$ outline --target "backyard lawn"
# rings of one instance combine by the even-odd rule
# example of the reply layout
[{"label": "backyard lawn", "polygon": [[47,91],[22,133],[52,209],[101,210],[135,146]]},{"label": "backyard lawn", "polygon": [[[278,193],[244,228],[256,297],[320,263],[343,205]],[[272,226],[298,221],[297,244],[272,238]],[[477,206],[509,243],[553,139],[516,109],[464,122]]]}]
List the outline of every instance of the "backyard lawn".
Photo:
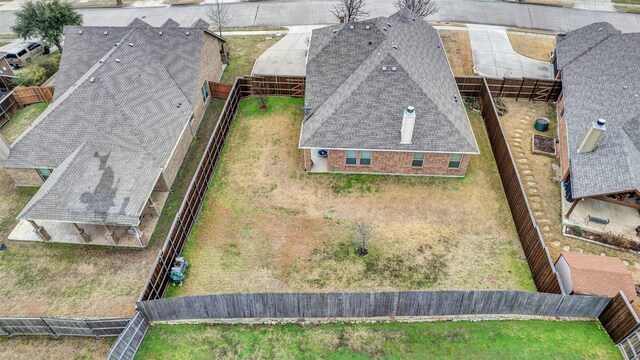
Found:
[{"label": "backyard lawn", "polygon": [[224,36],[228,41],[227,46],[230,54],[229,59],[229,64],[227,65],[220,81],[223,83],[232,83],[238,77],[251,74],[254,64],[258,57],[266,50],[282,38],[280,37],[274,37],[270,39],[266,39],[270,35],[252,35],[248,36]]},{"label": "backyard lawn", "polygon": [[[535,218],[546,242],[553,260],[557,259],[562,251],[574,251],[588,253],[597,255],[604,254],[618,257],[629,264],[628,268],[633,274],[635,282],[640,282],[640,255],[632,252],[618,250],[563,236],[562,229],[561,198],[559,181],[560,175],[558,158],[531,153],[531,136],[535,131],[533,127],[536,118],[540,116],[547,116],[550,121],[549,130],[545,135],[556,137],[557,123],[555,109],[545,103],[509,100],[505,99],[508,111],[500,120],[503,125],[517,164]],[[520,142],[515,139],[521,138]]]},{"label": "backyard lawn", "polygon": [[0,300],[3,315],[97,317],[116,317],[132,315],[137,298],[177,211],[222,107],[222,101],[213,100],[199,131],[199,138],[194,141],[173,186],[174,192],[170,195],[149,245],[144,249],[130,249],[62,244],[51,244],[11,241],[6,241],[8,234],[16,224],[15,217],[37,189],[33,188],[15,188],[5,170],[0,169],[0,242],[7,245],[7,251],[0,251],[0,273],[2,277]]},{"label": "backyard lawn", "polygon": [[[259,111],[257,99],[242,101],[198,223],[183,253],[191,264],[184,286],[170,288],[170,296],[240,292],[315,291],[372,291],[418,289],[516,289],[535,290],[509,212],[481,118],[477,112],[470,113],[482,155],[473,157],[465,179],[449,178],[324,174],[305,174],[302,165],[302,152],[297,147],[303,103],[301,99],[269,98],[269,111]],[[369,255],[360,257],[353,253],[358,244],[353,226],[360,222],[372,230],[371,238],[367,244]]]},{"label": "backyard lawn", "polygon": [[0,128],[0,134],[11,144],[29,127],[44,110],[48,107],[49,103],[35,103],[21,109],[11,118],[12,119]]},{"label": "backyard lawn", "polygon": [[115,338],[107,338],[99,340],[88,337],[64,337],[57,339],[42,336],[38,337],[25,337],[19,336],[11,338],[0,337],[0,359],[9,360],[32,360],[36,359],[59,360],[100,360],[104,359]]},{"label": "backyard lawn", "polygon": [[399,323],[300,325],[296,324],[276,325],[156,325],[151,327],[135,359],[318,359],[322,358],[339,359],[504,359],[621,359],[620,353],[597,322],[548,322],[524,321],[444,322],[426,323]]}]

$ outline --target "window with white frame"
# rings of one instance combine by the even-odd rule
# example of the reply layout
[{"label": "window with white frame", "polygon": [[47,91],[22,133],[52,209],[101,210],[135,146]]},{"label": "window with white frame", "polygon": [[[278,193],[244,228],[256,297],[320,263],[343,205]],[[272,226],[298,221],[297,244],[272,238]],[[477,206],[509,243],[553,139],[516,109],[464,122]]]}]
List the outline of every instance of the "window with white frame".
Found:
[{"label": "window with white frame", "polygon": [[459,168],[461,164],[462,156],[462,154],[451,154],[451,155],[448,167],[451,168]]},{"label": "window with white frame", "polygon": [[359,164],[362,165],[369,165],[371,164],[371,160],[372,152],[370,151],[360,151],[360,155]]},{"label": "window with white frame", "polygon": [[210,95],[207,81],[205,81],[202,86],[201,89],[202,96],[203,100],[203,102],[206,102]]},{"label": "window with white frame", "polygon": [[356,165],[357,161],[357,151],[355,150],[347,150],[346,153],[346,164],[349,165]]},{"label": "window with white frame", "polygon": [[423,166],[425,154],[416,152],[417,153],[413,153],[412,164],[413,167],[421,167]]},{"label": "window with white frame", "polygon": [[52,169],[46,168],[40,168],[36,169],[41,178],[45,181],[49,178],[52,172]]}]

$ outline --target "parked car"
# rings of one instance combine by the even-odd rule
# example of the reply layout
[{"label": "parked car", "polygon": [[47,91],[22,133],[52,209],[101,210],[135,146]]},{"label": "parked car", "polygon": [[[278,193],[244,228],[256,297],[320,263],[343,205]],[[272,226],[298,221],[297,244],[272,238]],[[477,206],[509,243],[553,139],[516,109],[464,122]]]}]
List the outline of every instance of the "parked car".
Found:
[{"label": "parked car", "polygon": [[15,46],[7,51],[6,58],[8,62],[12,67],[17,68],[25,65],[31,62],[33,58],[38,56],[42,54],[49,54],[49,48],[41,42],[24,42]]}]

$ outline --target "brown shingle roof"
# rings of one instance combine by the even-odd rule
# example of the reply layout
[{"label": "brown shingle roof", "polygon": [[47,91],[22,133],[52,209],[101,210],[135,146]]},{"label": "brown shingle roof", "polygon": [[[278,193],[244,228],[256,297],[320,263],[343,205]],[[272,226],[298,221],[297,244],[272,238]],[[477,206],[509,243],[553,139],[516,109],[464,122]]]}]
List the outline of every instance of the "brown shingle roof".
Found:
[{"label": "brown shingle roof", "polygon": [[573,289],[574,294],[595,295],[613,297],[622,289],[629,301],[634,301],[638,298],[635,289],[634,281],[631,272],[627,269],[619,258],[586,254],[582,254],[573,252],[562,252],[561,256],[565,259],[571,270]]}]

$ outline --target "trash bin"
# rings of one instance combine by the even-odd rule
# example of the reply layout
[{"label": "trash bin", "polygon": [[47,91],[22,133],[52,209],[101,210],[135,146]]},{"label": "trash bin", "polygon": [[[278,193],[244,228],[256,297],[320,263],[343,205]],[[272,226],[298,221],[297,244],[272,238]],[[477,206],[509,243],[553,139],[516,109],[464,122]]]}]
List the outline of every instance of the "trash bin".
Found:
[{"label": "trash bin", "polygon": [[543,117],[540,117],[536,119],[534,126],[535,130],[539,131],[540,132],[546,132],[548,129],[549,124],[549,120],[547,118]]}]

